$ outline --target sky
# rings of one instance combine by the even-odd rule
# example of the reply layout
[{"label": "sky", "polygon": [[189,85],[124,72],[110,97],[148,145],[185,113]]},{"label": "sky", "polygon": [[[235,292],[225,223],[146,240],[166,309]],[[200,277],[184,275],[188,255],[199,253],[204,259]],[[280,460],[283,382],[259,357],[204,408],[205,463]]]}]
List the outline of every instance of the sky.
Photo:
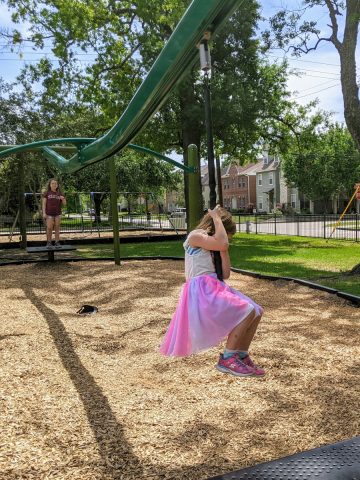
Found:
[{"label": "sky", "polygon": [[[318,108],[335,113],[333,119],[339,122],[344,122],[343,109],[343,103],[340,82],[340,73],[339,58],[335,47],[329,43],[322,43],[316,51],[296,59],[287,53],[286,57],[293,73],[289,75],[288,86],[293,98],[300,104],[305,104],[317,98],[319,102]],[[33,52],[29,47],[25,47],[22,60],[17,53],[11,53],[4,41],[0,39],[0,76],[10,83],[15,80],[25,62],[32,63],[42,56],[38,52]],[[260,0],[262,15],[266,17],[273,15],[285,3],[294,8],[300,5],[301,1],[295,0]],[[0,4],[0,25],[1,31],[5,28],[9,29],[13,26],[10,13],[5,5]],[[327,30],[326,25],[329,21],[326,8],[313,13],[323,29]],[[279,50],[273,50],[266,55],[270,63],[279,62],[283,59],[285,54]],[[83,63],[90,62],[93,56],[82,53],[78,58]],[[22,33],[26,33],[27,25],[16,26]],[[46,49],[47,53],[51,59],[51,50]]]},{"label": "sky", "polygon": [[[340,62],[338,53],[333,44],[329,42],[321,42],[316,51],[313,51],[299,57],[295,57],[278,49],[270,51],[267,56],[270,62],[281,61],[285,56],[287,60],[292,73],[288,79],[288,87],[292,94],[292,98],[299,104],[304,105],[313,100],[318,99],[319,103],[318,108],[324,110],[333,112],[335,121],[344,122],[343,105],[343,100],[340,81]],[[260,2],[262,15],[267,18],[273,15],[285,5],[294,10],[301,7],[301,1],[295,0],[264,0]],[[329,37],[329,29],[327,25],[330,21],[327,8],[323,7],[311,9],[311,16],[308,16],[307,20],[317,20],[319,28],[324,36]]]}]

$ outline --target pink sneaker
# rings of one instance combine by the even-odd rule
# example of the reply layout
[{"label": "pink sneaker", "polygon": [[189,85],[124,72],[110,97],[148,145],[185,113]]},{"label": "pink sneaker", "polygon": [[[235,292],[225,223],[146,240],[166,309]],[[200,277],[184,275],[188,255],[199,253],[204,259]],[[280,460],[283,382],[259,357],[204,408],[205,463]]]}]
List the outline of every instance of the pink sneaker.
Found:
[{"label": "pink sneaker", "polygon": [[248,354],[246,357],[241,360],[244,364],[253,370],[253,375],[256,376],[264,376],[266,371],[256,365],[252,360]]},{"label": "pink sneaker", "polygon": [[218,370],[224,373],[229,373],[236,376],[250,376],[254,374],[254,369],[248,366],[240,360],[237,354],[235,354],[230,357],[226,359],[223,358],[223,354],[220,354],[220,357],[216,367]]}]

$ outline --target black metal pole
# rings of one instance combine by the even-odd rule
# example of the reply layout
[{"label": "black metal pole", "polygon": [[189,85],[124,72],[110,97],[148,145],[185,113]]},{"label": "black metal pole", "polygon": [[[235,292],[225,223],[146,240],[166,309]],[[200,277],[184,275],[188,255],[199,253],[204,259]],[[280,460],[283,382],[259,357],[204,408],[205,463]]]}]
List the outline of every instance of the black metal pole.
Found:
[{"label": "black metal pole", "polygon": [[214,147],[212,125],[211,93],[210,80],[209,76],[207,72],[205,72],[204,77],[204,95],[205,113],[205,117],[207,140],[208,173],[209,175],[210,201],[210,207],[211,209],[215,208],[216,204],[216,181],[215,166]]},{"label": "black metal pole", "polygon": [[[211,96],[210,79],[207,69],[204,72],[204,95],[205,117],[207,140],[208,171],[209,177],[210,199],[210,208],[213,209],[216,207],[216,180],[215,163],[214,148],[212,124]],[[221,257],[219,251],[214,251],[213,254],[215,270],[219,280],[223,281],[223,275]]]},{"label": "black metal pole", "polygon": [[217,182],[217,187],[218,201],[218,205],[219,203],[221,207],[225,206],[223,204],[223,194],[222,189],[221,174],[221,170],[220,157],[218,154],[216,157],[216,162]]},{"label": "black metal pole", "polygon": [[26,249],[27,243],[26,220],[25,190],[24,183],[25,183],[24,176],[24,162],[25,160],[24,153],[17,154],[18,164],[18,177],[19,199],[19,212],[20,246],[22,249]]}]

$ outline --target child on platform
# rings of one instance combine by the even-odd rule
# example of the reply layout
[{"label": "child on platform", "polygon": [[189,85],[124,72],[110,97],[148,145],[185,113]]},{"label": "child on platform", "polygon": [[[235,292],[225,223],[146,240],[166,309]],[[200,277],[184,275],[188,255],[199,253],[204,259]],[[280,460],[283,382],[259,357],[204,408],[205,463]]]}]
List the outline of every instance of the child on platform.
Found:
[{"label": "child on platform", "polygon": [[43,195],[42,203],[43,217],[46,223],[47,231],[47,240],[46,249],[52,249],[52,233],[55,229],[55,248],[61,248],[59,239],[60,233],[61,209],[62,205],[66,205],[66,200],[60,191],[58,183],[56,179],[53,178],[48,181],[47,190]]}]

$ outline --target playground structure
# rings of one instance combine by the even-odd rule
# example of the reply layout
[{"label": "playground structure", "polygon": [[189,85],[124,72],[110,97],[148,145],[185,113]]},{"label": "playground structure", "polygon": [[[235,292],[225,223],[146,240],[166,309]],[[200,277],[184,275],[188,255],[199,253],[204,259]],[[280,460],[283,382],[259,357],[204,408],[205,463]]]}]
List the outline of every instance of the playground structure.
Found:
[{"label": "playground structure", "polygon": [[[168,359],[160,364],[151,348],[162,336],[170,308],[175,305],[178,287],[182,281],[182,268],[173,265],[141,268],[135,263],[122,270],[105,267],[111,278],[99,266],[77,266],[79,277],[67,271],[65,265],[60,266],[56,278],[39,267],[25,266],[19,277],[8,274],[5,308],[17,294],[21,300],[12,313],[16,331],[2,335],[11,348],[12,336],[26,336],[17,352],[21,359],[29,350],[32,356],[27,369],[8,369],[4,375],[10,398],[17,387],[17,376],[23,383],[35,377],[39,388],[32,396],[22,391],[22,399],[41,425],[42,416],[59,428],[58,414],[64,422],[62,406],[67,413],[70,429],[45,431],[32,424],[36,452],[24,453],[34,459],[31,468],[36,475],[47,475],[50,464],[56,464],[55,479],[71,467],[80,479],[151,478],[188,478],[192,471],[196,478],[251,461],[264,461],[270,456],[290,453],[295,448],[310,448],[314,438],[305,436],[310,431],[321,443],[352,436],[357,420],[359,387],[350,370],[358,348],[351,322],[353,318],[352,308],[337,300],[331,309],[325,296],[320,301],[326,315],[314,318],[314,311],[319,309],[319,294],[312,296],[300,288],[285,287],[287,302],[276,288],[264,298],[264,285],[259,281],[248,283],[245,289],[265,306],[272,301],[267,329],[273,329],[271,338],[278,338],[278,345],[270,345],[264,337],[258,343],[264,354],[263,361],[279,370],[279,378],[268,380],[266,390],[261,383],[250,383],[240,391],[236,380],[220,379],[209,378],[208,368],[190,358],[182,363],[174,376],[174,366],[179,360]],[[160,107],[173,87],[198,56],[196,47],[207,30],[215,33],[239,2],[235,1],[195,0],[190,7],[127,109],[109,133],[99,139],[54,139],[4,150],[3,156],[40,148],[45,157],[64,172],[73,173],[93,163],[109,158],[125,147]],[[196,197],[192,195],[199,188],[196,147],[189,145],[189,165],[180,167],[189,173],[190,197],[189,228],[196,224]],[[79,302],[85,304],[90,294],[99,306],[98,325],[90,325],[84,320],[75,324],[73,315]],[[324,372],[323,366],[333,362],[333,350],[338,347],[339,328],[355,343],[346,345],[349,355],[333,372]],[[333,399],[332,381],[344,389],[350,388],[346,397],[352,409]],[[60,155],[61,148],[47,146],[66,143],[75,144],[76,153],[68,160]],[[131,282],[135,271],[141,280],[137,286],[147,298],[139,313],[138,291]],[[9,474],[30,475],[29,466],[1,469]],[[308,400],[322,417],[315,427],[308,409]],[[110,179],[112,196],[116,191],[114,164],[110,159]],[[121,365],[112,356],[120,350],[127,352]],[[41,361],[42,357],[47,359],[52,376],[48,379]],[[290,427],[294,433],[294,442],[282,443]],[[119,314],[123,317],[122,331],[114,335]],[[74,438],[74,423],[81,426],[81,440]],[[285,313],[292,328],[285,332],[282,323]],[[39,336],[36,351],[31,348],[31,335]],[[19,313],[30,304],[34,307],[25,318]],[[161,450],[172,445],[170,458],[163,457]],[[142,355],[147,360],[139,364],[127,362]],[[307,363],[310,344],[313,368],[310,372]],[[164,291],[167,302],[159,304],[159,290]],[[64,439],[76,449],[62,451]],[[117,206],[112,201],[112,218],[117,219]],[[125,391],[128,402],[122,402],[118,390]],[[173,272],[170,283],[175,289],[168,293],[169,272]],[[32,285],[20,279],[30,275],[34,280]],[[13,433],[10,427],[5,433],[11,444]],[[114,225],[114,239],[119,237],[117,220]],[[189,378],[188,390],[184,388],[183,377]],[[121,282],[123,287],[121,298],[116,287]],[[50,282],[55,282],[55,291],[49,292]],[[114,257],[120,259],[117,241]],[[114,298],[117,306],[109,305],[109,298]],[[315,336],[308,331],[316,323]],[[233,434],[235,422],[242,427]],[[134,383],[129,383],[129,371],[134,379]],[[194,467],[194,451],[199,461]],[[199,369],[193,377],[190,369]],[[322,358],[317,357],[319,350],[324,352]],[[330,330],[329,318],[335,323]],[[237,277],[235,284],[245,282]],[[40,332],[45,319],[47,327]],[[143,415],[144,410],[150,410],[150,415]],[[288,342],[283,349],[284,335]],[[52,402],[62,396],[62,402]],[[87,450],[80,462],[81,452]],[[207,392],[204,396],[205,376]],[[304,301],[299,306],[299,295]],[[65,318],[66,329],[60,318]],[[88,456],[94,460],[90,466]]]},{"label": "playground structure", "polygon": [[337,223],[336,223],[329,236],[328,239],[330,239],[340,224],[342,220],[353,201],[354,200],[360,200],[360,184],[355,184],[354,187],[354,192],[345,208],[340,217]]},{"label": "playground structure", "polygon": [[[89,138],[67,138],[46,140],[11,148],[5,146],[0,154],[0,158],[13,154],[18,154],[40,148],[47,159],[60,170],[66,173],[74,173],[96,162],[109,158],[127,146],[149,153],[155,153],[141,147],[129,144],[158,110],[168,97],[175,85],[179,83],[187,71],[192,67],[199,57],[198,47],[202,41],[216,34],[239,4],[241,0],[229,0],[225,2],[218,0],[194,0],[189,7],[157,59],[126,109],[112,129],[102,137],[96,140]],[[188,165],[183,165],[159,154],[154,154],[175,165],[189,173],[189,196],[188,229],[193,228],[201,215],[201,211],[198,201],[200,190],[199,173],[196,146],[189,146]],[[75,145],[76,153],[68,160],[60,154],[60,150],[49,146],[67,144]],[[109,161],[111,193],[114,198],[116,191],[115,167],[113,158]],[[118,238],[118,224],[115,200],[112,200],[112,210],[114,239]],[[115,263],[120,264],[120,249],[118,241],[114,241]]]}]

